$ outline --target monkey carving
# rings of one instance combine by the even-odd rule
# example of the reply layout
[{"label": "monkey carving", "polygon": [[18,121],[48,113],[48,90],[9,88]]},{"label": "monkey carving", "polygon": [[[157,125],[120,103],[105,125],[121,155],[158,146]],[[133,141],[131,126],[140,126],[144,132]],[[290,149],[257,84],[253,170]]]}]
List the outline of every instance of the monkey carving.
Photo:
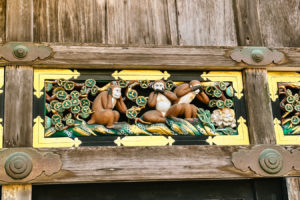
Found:
[{"label": "monkey carving", "polygon": [[99,94],[96,98],[93,103],[92,109],[94,113],[92,114],[91,118],[88,122],[88,124],[99,124],[106,125],[107,128],[113,128],[114,123],[118,121],[120,116],[119,112],[113,109],[115,106],[121,113],[125,113],[127,110],[127,108],[122,98],[121,93],[121,89],[120,87],[115,85],[111,85],[108,89],[108,91],[104,91]]},{"label": "monkey carving", "polygon": [[194,105],[190,104],[195,98],[195,97],[201,102],[205,104],[209,104],[209,98],[205,93],[205,92],[201,90],[201,85],[199,81],[197,80],[193,80],[189,82],[191,83],[185,83],[177,87],[174,91],[174,92],[178,98],[174,105],[173,104],[165,116],[170,117],[174,117],[183,116],[187,119],[190,118],[194,118],[197,116],[197,112],[198,108]]},{"label": "monkey carving", "polygon": [[165,123],[166,121],[166,114],[171,106],[173,102],[177,101],[177,97],[173,92],[166,90],[165,89],[165,82],[162,80],[157,80],[159,81],[155,81],[152,87],[154,91],[150,93],[148,100],[148,106],[151,107],[155,107],[155,110],[151,110],[144,113],[143,118],[144,121],[154,123]]}]

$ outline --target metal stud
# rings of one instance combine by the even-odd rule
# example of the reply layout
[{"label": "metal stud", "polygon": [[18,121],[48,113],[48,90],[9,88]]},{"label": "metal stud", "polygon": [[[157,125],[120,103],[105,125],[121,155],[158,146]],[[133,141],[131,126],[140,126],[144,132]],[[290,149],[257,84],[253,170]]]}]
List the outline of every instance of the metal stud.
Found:
[{"label": "metal stud", "polygon": [[27,55],[29,50],[26,46],[22,45],[18,45],[13,48],[13,52],[14,56],[20,59],[25,58]]}]

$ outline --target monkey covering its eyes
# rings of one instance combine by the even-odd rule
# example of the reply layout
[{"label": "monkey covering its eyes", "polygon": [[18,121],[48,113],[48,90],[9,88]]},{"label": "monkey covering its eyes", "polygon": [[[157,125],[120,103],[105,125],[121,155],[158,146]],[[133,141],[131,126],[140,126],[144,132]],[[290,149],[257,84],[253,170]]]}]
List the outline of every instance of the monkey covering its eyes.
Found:
[{"label": "monkey covering its eyes", "polygon": [[91,118],[88,122],[88,124],[99,124],[106,125],[107,128],[113,128],[114,123],[118,121],[120,116],[119,112],[112,109],[116,106],[117,110],[118,110],[122,113],[126,113],[127,109],[127,108],[122,98],[121,93],[121,89],[119,86],[113,85],[108,88],[108,91],[104,91],[99,94],[96,98],[93,103],[92,109],[94,113],[93,113]]}]

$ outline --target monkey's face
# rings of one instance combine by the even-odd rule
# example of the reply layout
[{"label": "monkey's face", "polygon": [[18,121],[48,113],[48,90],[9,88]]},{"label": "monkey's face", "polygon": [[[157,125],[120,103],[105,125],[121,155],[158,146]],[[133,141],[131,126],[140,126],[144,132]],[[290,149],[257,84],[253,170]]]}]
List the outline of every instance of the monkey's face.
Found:
[{"label": "monkey's face", "polygon": [[112,89],[112,97],[116,99],[120,99],[121,95],[121,88],[120,87],[116,87]]},{"label": "monkey's face", "polygon": [[162,82],[155,82],[153,86],[153,88],[155,91],[158,90],[163,91],[164,89],[164,83]]}]

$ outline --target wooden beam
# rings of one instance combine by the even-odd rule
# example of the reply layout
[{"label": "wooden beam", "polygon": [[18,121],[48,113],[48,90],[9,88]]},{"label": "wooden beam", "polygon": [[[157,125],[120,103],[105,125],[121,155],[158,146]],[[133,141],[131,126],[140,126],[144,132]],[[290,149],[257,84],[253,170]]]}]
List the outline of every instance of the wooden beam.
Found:
[{"label": "wooden beam", "polygon": [[249,133],[250,143],[253,144],[276,144],[275,133],[273,122],[272,110],[271,105],[271,101],[269,96],[269,92],[267,78],[267,70],[263,69],[247,69],[243,71],[244,81],[244,87],[245,99],[247,108],[247,112]]},{"label": "wooden beam", "polygon": [[33,91],[33,68],[24,66],[7,66],[5,72],[5,99],[4,126],[4,135],[3,146],[7,148],[10,147],[32,147],[32,113]]},{"label": "wooden beam", "polygon": [[31,200],[32,185],[30,184],[27,184],[23,185],[2,185],[2,200]]},{"label": "wooden beam", "polygon": [[6,10],[6,40],[9,41],[33,41],[33,4],[32,0],[10,0],[5,2],[7,3]]},{"label": "wooden beam", "polygon": [[234,6],[235,16],[237,31],[237,35],[238,45],[241,46],[263,46],[262,38],[260,28],[260,21],[258,15],[258,0],[234,0]]},{"label": "wooden beam", "polygon": [[[60,155],[62,163],[62,167],[60,171],[50,176],[42,175],[26,183],[45,184],[78,183],[112,182],[129,181],[150,181],[183,180],[218,179],[240,179],[255,178],[259,176],[251,171],[244,172],[235,168],[231,160],[232,153],[242,150],[250,149],[253,146],[198,146],[173,146],[151,147],[93,147],[67,148],[39,149],[42,152],[52,152]],[[286,176],[300,176],[300,171],[292,171]],[[289,146],[290,150],[295,149],[299,149],[300,147],[296,146],[293,147]],[[0,173],[5,173],[3,168]],[[2,180],[0,184],[4,183]]]},{"label": "wooden beam", "polygon": [[[109,46],[84,44],[80,45],[48,43],[43,45],[50,45],[54,52],[52,56],[46,60],[31,62],[26,62],[26,65],[32,65],[36,67],[67,68],[98,69],[155,69],[178,70],[239,70],[249,68],[262,68],[255,66],[251,66],[233,61],[230,57],[230,52],[235,48],[231,47],[172,47],[168,46],[162,47],[156,47],[146,46],[148,47]],[[278,65],[272,64],[264,66],[267,70],[278,71],[299,71],[300,61],[300,48],[277,48],[277,50],[282,52],[287,56],[283,63]],[[19,64],[24,64],[24,62],[8,62],[4,60],[0,60],[0,66]]]}]

